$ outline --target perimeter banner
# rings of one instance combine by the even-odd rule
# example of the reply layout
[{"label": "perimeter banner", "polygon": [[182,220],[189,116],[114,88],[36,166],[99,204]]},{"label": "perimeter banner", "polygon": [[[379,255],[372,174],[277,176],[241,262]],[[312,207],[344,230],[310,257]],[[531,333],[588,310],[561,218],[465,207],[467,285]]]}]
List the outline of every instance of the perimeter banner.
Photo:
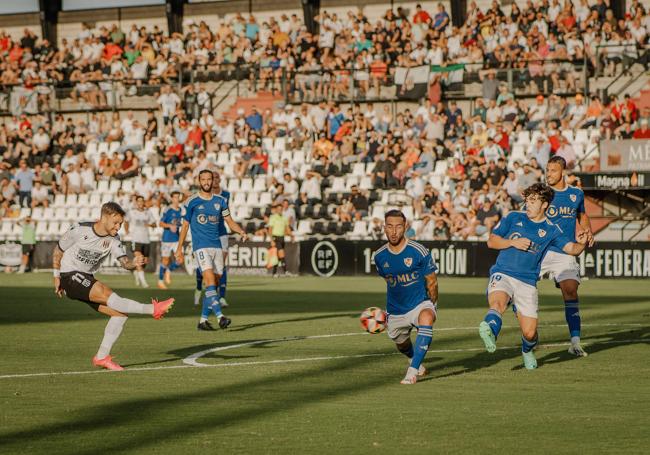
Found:
[{"label": "perimeter banner", "polygon": [[631,139],[627,140],[605,140],[600,142],[600,169],[603,171],[650,171],[650,140],[640,139]]}]

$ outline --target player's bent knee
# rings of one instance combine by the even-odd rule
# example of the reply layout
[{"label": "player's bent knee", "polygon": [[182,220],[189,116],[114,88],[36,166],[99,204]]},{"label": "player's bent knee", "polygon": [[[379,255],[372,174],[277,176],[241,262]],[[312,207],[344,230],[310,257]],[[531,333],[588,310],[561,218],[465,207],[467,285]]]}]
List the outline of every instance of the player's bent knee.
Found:
[{"label": "player's bent knee", "polygon": [[522,336],[526,339],[530,341],[532,341],[537,337],[537,333],[536,328],[532,327],[527,327],[529,328],[522,328]]},{"label": "player's bent knee", "polygon": [[90,291],[89,296],[90,300],[95,303],[102,305],[107,305],[108,300],[113,292],[111,288],[98,281],[93,284],[93,286]]},{"label": "player's bent knee", "polygon": [[432,325],[435,320],[436,319],[435,314],[431,309],[424,309],[419,313],[418,320],[419,325],[428,325],[428,326]]}]

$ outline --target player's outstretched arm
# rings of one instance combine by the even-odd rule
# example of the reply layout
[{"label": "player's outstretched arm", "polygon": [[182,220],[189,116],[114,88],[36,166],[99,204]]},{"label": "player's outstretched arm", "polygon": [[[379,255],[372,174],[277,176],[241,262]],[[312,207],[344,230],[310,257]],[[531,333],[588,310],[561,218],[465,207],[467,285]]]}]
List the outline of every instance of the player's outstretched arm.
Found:
[{"label": "player's outstretched arm", "polygon": [[591,227],[590,220],[589,216],[585,212],[578,214],[578,221],[581,228],[587,232],[588,237],[587,246],[592,247],[595,241]]},{"label": "player's outstretched arm", "polygon": [[531,241],[529,239],[522,237],[515,239],[506,239],[497,235],[493,233],[489,236],[487,244],[489,248],[494,249],[500,250],[509,248],[514,247],[520,250],[527,251],[530,246]]},{"label": "player's outstretched arm", "polygon": [[54,248],[53,253],[53,265],[54,287],[54,291],[57,296],[61,298],[63,295],[63,291],[60,285],[60,273],[61,261],[64,253],[57,244]]},{"label": "player's outstretched arm", "polygon": [[232,216],[225,216],[224,219],[231,231],[236,233],[240,235],[245,242],[248,238],[248,236],[244,229],[235,221],[233,220]]},{"label": "player's outstretched arm", "polygon": [[425,276],[426,286],[429,297],[434,304],[438,301],[438,284],[437,277],[436,273],[432,273]]},{"label": "player's outstretched arm", "polygon": [[121,267],[125,269],[130,271],[134,270],[138,267],[144,266],[147,262],[147,258],[141,255],[137,255],[134,259],[131,259],[126,256],[122,256],[119,260]]}]

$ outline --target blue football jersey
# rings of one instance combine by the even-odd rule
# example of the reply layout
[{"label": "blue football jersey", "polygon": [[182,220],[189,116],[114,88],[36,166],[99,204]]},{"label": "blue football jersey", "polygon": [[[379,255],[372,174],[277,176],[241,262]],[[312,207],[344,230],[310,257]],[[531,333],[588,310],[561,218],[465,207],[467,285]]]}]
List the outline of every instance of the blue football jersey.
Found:
[{"label": "blue football jersey", "polygon": [[[568,185],[563,191],[554,190],[555,194],[553,200],[546,211],[546,215],[554,224],[558,225],[565,234],[571,241],[575,242],[575,236],[577,220],[578,215],[585,212],[584,199],[584,194],[581,189]],[[563,251],[552,245],[549,250],[556,252],[563,253]]]},{"label": "blue football jersey", "polygon": [[400,315],[408,312],[424,301],[430,300],[426,288],[425,276],[438,271],[429,250],[422,245],[414,241],[409,241],[400,253],[392,253],[387,244],[376,251],[374,259],[378,274],[386,280],[387,286],[386,310],[390,314]]},{"label": "blue football jersey", "polygon": [[490,270],[490,274],[497,273],[502,273],[531,285],[535,286],[538,279],[542,260],[551,244],[560,250],[570,241],[559,227],[546,218],[540,222],[536,222],[529,219],[525,212],[513,211],[501,220],[494,229],[492,233],[506,239],[528,238],[531,242],[530,247],[526,252],[513,247],[501,250],[498,255],[496,263]]},{"label": "blue football jersey", "polygon": [[211,199],[204,199],[197,194],[186,201],[185,207],[184,220],[189,223],[192,237],[192,246],[194,251],[203,248],[221,248],[221,243],[219,237],[219,224],[224,217],[230,215],[227,200],[219,195],[211,195]]},{"label": "blue football jersey", "polygon": [[170,206],[166,209],[161,218],[161,222],[178,226],[176,232],[172,232],[169,228],[164,228],[162,236],[162,242],[177,242],[179,238],[180,225],[182,224],[182,214],[181,209],[175,209]]},{"label": "blue football jersey", "polygon": [[[219,236],[229,235],[228,234],[228,232],[226,228],[226,224],[224,219],[222,218],[219,224]],[[226,201],[229,206],[230,202],[230,193],[227,191],[222,189],[219,195],[226,199]]]}]

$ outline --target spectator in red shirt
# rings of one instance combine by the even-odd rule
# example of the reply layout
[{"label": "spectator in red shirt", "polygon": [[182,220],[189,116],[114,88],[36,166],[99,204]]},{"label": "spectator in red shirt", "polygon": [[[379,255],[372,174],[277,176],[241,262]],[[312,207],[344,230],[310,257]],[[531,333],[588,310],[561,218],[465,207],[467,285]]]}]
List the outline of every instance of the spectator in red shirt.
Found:
[{"label": "spectator in red shirt", "polygon": [[9,60],[12,62],[20,62],[22,58],[24,51],[19,45],[18,43],[14,43],[14,44],[10,51],[9,52]]},{"label": "spectator in red shirt", "polygon": [[413,22],[414,24],[421,23],[426,23],[432,19],[430,15],[425,11],[422,8],[420,4],[416,4],[416,11],[413,18]]},{"label": "spectator in red shirt", "polygon": [[188,134],[188,137],[186,143],[189,146],[195,148],[200,148],[202,144],[203,138],[203,131],[199,125],[198,121],[195,118],[192,122],[192,126]]},{"label": "spectator in red shirt", "polygon": [[636,129],[633,135],[634,140],[635,139],[650,139],[650,130],[648,127],[648,121],[644,119],[640,121],[640,127]]}]

